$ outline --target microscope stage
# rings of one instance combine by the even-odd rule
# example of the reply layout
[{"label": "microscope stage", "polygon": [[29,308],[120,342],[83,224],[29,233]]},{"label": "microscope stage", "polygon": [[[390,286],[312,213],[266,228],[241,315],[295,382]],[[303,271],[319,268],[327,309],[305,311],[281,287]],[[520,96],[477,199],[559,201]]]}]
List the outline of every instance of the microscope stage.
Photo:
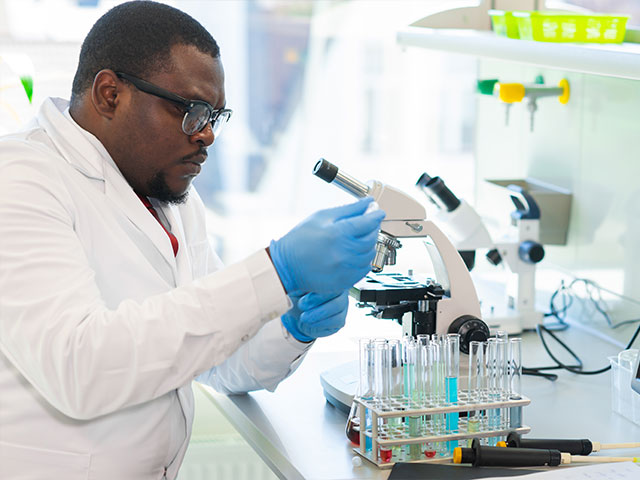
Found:
[{"label": "microscope stage", "polygon": [[402,302],[410,301],[429,300],[433,300],[443,298],[444,292],[441,286],[427,278],[425,282],[421,282],[412,277],[398,273],[371,273],[351,288],[350,295],[357,301],[361,303],[380,305],[396,305]]}]

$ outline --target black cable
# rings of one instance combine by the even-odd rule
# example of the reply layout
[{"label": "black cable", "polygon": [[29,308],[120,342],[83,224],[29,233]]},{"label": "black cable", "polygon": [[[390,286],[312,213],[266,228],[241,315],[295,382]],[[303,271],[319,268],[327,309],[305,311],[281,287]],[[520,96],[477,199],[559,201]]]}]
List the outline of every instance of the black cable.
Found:
[{"label": "black cable", "polygon": [[[568,326],[564,319],[568,310],[573,303],[573,295],[570,295],[569,288],[565,286],[563,279],[559,288],[554,291],[550,298],[549,305],[549,312],[543,315],[546,317],[555,317],[558,322],[554,323],[545,322],[545,326],[549,329],[556,331],[566,330]],[[560,308],[556,308],[556,296],[561,295],[562,304]]]},{"label": "black cable", "polygon": [[[522,370],[522,375],[537,376],[542,377],[547,379],[551,381],[556,381],[558,377],[556,374],[547,373],[543,373],[539,368],[531,368],[523,367]],[[545,369],[545,367],[542,368]]]},{"label": "black cable", "polygon": [[[554,291],[550,298],[549,307],[549,311],[544,317],[554,316],[558,321],[558,325],[552,325],[546,324],[547,328],[553,327],[552,330],[563,330],[567,328],[564,320],[569,309],[574,304],[575,295],[572,291],[575,284],[580,283],[584,284],[588,296],[588,300],[592,303],[596,311],[602,315],[609,326],[615,328],[610,316],[602,305],[604,302],[600,294],[601,288],[594,281],[584,278],[574,278],[567,287],[562,279],[560,286]],[[561,294],[562,304],[560,307],[556,307],[556,298]],[[593,292],[594,289],[598,294],[597,299]]]},{"label": "black cable", "polygon": [[[603,373],[611,369],[610,365],[601,369],[590,371],[582,370],[583,364],[579,357],[552,332],[563,331],[569,328],[569,324],[565,320],[568,311],[574,302],[575,295],[572,291],[572,287],[579,282],[584,284],[588,297],[594,307],[604,318],[608,326],[613,329],[626,325],[640,322],[640,319],[627,320],[614,324],[610,316],[602,305],[603,301],[600,294],[601,288],[593,281],[583,278],[575,278],[567,285],[562,279],[559,287],[551,295],[549,303],[549,312],[544,314],[545,318],[554,317],[558,321],[554,323],[545,322],[536,327],[536,331],[547,353],[557,365],[546,367],[535,367],[531,368],[523,367],[522,373],[526,375],[539,376],[555,381],[558,377],[554,374],[543,372],[547,370],[564,369],[576,374],[593,375]],[[557,359],[552,353],[542,333],[547,333],[559,344],[577,361],[577,365],[567,365]],[[626,349],[630,348],[640,332],[640,325],[630,340]],[[595,297],[592,290],[594,287],[598,293],[598,298]],[[556,304],[561,301],[561,305]]]},{"label": "black cable", "polygon": [[[542,325],[538,325],[536,330],[548,355],[556,362],[557,366],[552,368],[561,368],[576,374],[589,375],[594,375],[606,372],[611,369],[611,365],[597,370],[587,371],[581,370],[582,366],[582,363],[577,355],[551,331]],[[543,331],[550,335],[558,343],[574,358],[579,362],[579,366],[570,366],[563,363],[552,354],[542,334]],[[640,333],[640,324],[625,348],[625,350],[630,348]],[[545,367],[539,367],[535,370],[543,370],[548,369]]]},{"label": "black cable", "polygon": [[624,325],[631,324],[635,323],[640,322],[640,319],[631,319],[633,320],[628,320],[620,322],[611,326],[612,329],[615,329],[619,327]]},{"label": "black cable", "polygon": [[[604,302],[602,299],[601,293],[602,288],[593,281],[585,278],[574,278],[566,289],[571,292],[572,287],[577,283],[584,283],[588,295],[588,299],[599,313],[603,316],[607,324],[611,327],[613,327],[613,323],[610,316],[602,305]],[[598,295],[598,299],[594,297],[593,291],[594,287]],[[573,300],[573,296],[570,292],[571,299]],[[563,283],[561,281],[561,288],[563,287]],[[568,305],[570,306],[572,302]]]},{"label": "black cable", "polygon": [[[552,359],[558,362],[550,351],[545,341],[540,332],[540,327],[551,334],[554,339],[574,357],[578,363],[577,365],[571,365],[567,367],[581,371],[583,364],[579,357],[572,351],[561,341],[546,327],[543,325],[537,325],[536,330],[541,339],[542,342],[545,349]],[[554,366],[538,367],[528,368],[523,366],[523,374],[543,377],[553,381],[557,380],[558,376],[554,374],[542,373],[547,370],[558,370],[564,368],[564,366],[556,365]]]}]

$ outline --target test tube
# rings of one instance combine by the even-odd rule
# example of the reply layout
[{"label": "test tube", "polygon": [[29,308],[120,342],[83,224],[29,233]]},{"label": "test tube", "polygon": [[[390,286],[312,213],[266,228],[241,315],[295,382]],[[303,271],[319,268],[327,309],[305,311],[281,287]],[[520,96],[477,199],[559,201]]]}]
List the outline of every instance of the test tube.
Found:
[{"label": "test tube", "polygon": [[[403,347],[404,377],[405,393],[408,409],[417,409],[420,395],[418,379],[419,375],[416,367],[417,359],[417,345],[414,339],[405,340]],[[421,416],[407,416],[408,428],[408,433],[410,437],[416,437],[420,436],[421,424]],[[420,444],[409,444],[406,452],[411,459],[418,459],[420,456]]]},{"label": "test tube", "polygon": [[471,341],[469,345],[468,364],[468,397],[469,403],[478,403],[481,399],[481,395],[485,373],[483,342],[475,341]]},{"label": "test tube", "polygon": [[509,341],[502,339],[498,339],[498,356],[499,354],[498,366],[500,397],[503,400],[508,399],[509,385],[508,367],[509,363]]},{"label": "test tube", "polygon": [[402,354],[403,358],[403,369],[404,389],[407,408],[413,408],[412,404],[416,390],[415,363],[416,365],[416,345],[413,338],[403,340]]},{"label": "test tube", "polygon": [[386,340],[376,340],[374,343],[374,378],[375,383],[374,398],[379,401],[382,407],[389,408],[389,401],[391,393],[391,352],[390,347]]},{"label": "test tube", "polygon": [[445,379],[446,400],[448,404],[457,404],[458,398],[459,357],[460,352],[459,347],[459,334],[448,334],[445,341]]},{"label": "test tube", "polygon": [[499,340],[501,339],[505,341],[508,341],[508,335],[507,331],[501,330],[497,330],[495,334],[495,338]]},{"label": "test tube", "polygon": [[[361,339],[359,343],[359,350],[360,376],[359,389],[361,400],[372,403],[375,389],[374,357],[374,342],[370,339]],[[364,432],[371,429],[371,412],[367,407],[361,412],[359,424],[360,424],[360,448],[363,453],[371,449],[371,437],[364,436]],[[363,435],[365,441],[363,442]]]},{"label": "test tube", "polygon": [[[404,391],[402,350],[402,342],[396,339],[394,340],[389,340],[390,353],[391,359],[391,401],[394,409],[402,409],[404,405],[402,403]],[[404,435],[402,417],[392,417],[388,419],[389,438],[393,439]],[[395,445],[392,449],[392,454],[398,455],[403,447]]]},{"label": "test tube", "polygon": [[428,335],[418,335],[416,338],[416,382],[417,393],[416,398],[420,403],[422,408],[426,407],[426,403],[428,402],[429,382],[429,373],[430,365],[429,361],[428,348],[430,340]]},{"label": "test tube", "polygon": [[430,385],[430,396],[434,407],[440,407],[445,405],[443,369],[442,354],[440,343],[436,340],[432,340],[429,345],[430,363],[431,368]]},{"label": "test tube", "polygon": [[[431,402],[430,381],[432,373],[431,359],[429,350],[430,346],[430,340],[428,335],[417,335],[417,361],[418,379],[420,394],[420,400],[421,408],[428,408],[432,406]],[[436,453],[431,444],[427,443],[421,445],[419,455],[423,452],[429,458],[433,457]],[[430,420],[430,416],[424,415],[420,417],[421,431],[425,432],[429,430]]]},{"label": "test tube", "polygon": [[[513,400],[518,400],[522,398],[521,387],[522,363],[522,338],[511,338],[509,342],[509,398]],[[518,428],[522,426],[522,405],[515,407],[511,407],[509,413],[509,428]]]},{"label": "test tube", "polygon": [[[477,403],[481,401],[483,389],[483,384],[486,379],[484,360],[484,346],[483,342],[475,341],[471,341],[469,345],[468,392],[468,400],[470,404]],[[467,429],[467,433],[471,434],[480,432],[480,410],[471,410],[468,412]],[[470,437],[469,446],[472,440]]]},{"label": "test tube", "polygon": [[[429,346],[431,370],[430,385],[430,396],[434,407],[441,407],[446,405],[444,386],[444,372],[443,349],[440,341],[441,337],[434,334]],[[435,414],[431,416],[431,427],[434,435],[442,435],[445,431],[445,418],[443,414]],[[436,451],[442,455],[446,455],[446,445],[442,442],[437,442],[434,446]]]},{"label": "test tube", "polygon": [[[508,341],[502,338],[498,338],[497,341],[498,348],[497,353],[498,379],[499,397],[500,401],[509,400],[509,377],[508,373],[509,355],[509,346]],[[500,422],[499,427],[502,429],[506,429],[509,423],[508,417],[509,413],[508,408],[501,408],[500,415]]]},{"label": "test tube", "polygon": [[[485,361],[488,377],[488,402],[497,402],[500,398],[500,381],[498,370],[499,357],[498,350],[498,340],[490,337],[487,341],[487,348]],[[500,408],[488,409],[487,416],[487,426],[488,430],[498,430],[500,426]],[[496,436],[488,439],[488,444],[495,447],[497,440]]]},{"label": "test tube", "polygon": [[[459,334],[448,334],[445,340],[445,396],[447,405],[457,405],[458,401],[459,356],[460,352],[459,345]],[[459,414],[458,412],[446,414],[446,429],[447,433],[458,433]],[[450,454],[453,454],[453,450],[458,446],[458,440],[447,442],[447,447]]]},{"label": "test tube", "polygon": [[402,351],[402,345],[401,341],[396,339],[397,340],[389,340],[391,360],[391,398],[397,402],[403,397],[404,390],[403,372]]},{"label": "test tube", "polygon": [[360,339],[359,344],[360,381],[359,386],[360,397],[364,400],[372,400],[373,398],[375,388],[374,359],[374,342],[370,339]]},{"label": "test tube", "polygon": [[[374,367],[375,383],[374,398],[378,407],[382,410],[390,410],[391,380],[391,352],[390,347],[386,339],[376,339],[374,342]],[[377,447],[380,459],[384,462],[389,462],[392,457],[392,448],[377,444],[377,439],[373,439],[372,446]],[[386,424],[386,419],[378,417],[377,422],[377,428],[372,432],[380,438],[385,438],[387,433]]]}]

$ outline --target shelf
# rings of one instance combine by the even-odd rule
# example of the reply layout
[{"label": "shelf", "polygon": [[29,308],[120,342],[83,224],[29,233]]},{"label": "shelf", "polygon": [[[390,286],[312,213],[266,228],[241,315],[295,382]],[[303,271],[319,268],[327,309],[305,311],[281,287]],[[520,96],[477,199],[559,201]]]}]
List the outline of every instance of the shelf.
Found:
[{"label": "shelf", "polygon": [[472,55],[476,56],[510,61],[570,71],[636,80],[640,80],[640,44],[631,43],[615,44],[584,44],[552,43],[518,40],[497,36],[493,32],[464,29],[443,29],[408,26],[396,33],[398,44]]}]

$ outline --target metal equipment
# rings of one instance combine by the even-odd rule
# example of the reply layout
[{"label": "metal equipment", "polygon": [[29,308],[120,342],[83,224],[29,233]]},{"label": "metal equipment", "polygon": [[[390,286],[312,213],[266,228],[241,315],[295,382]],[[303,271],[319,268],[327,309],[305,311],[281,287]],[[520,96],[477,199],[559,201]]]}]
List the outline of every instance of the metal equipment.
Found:
[{"label": "metal equipment", "polygon": [[496,248],[487,253],[487,258],[493,265],[505,264],[508,270],[506,285],[507,293],[507,311],[501,314],[500,309],[490,314],[491,324],[510,333],[518,333],[524,330],[532,330],[543,321],[543,313],[535,309],[535,278],[536,266],[544,257],[545,253],[544,248],[539,241],[540,235],[540,209],[533,196],[520,186],[516,185],[507,185],[509,195],[516,208],[511,214],[511,228],[504,236],[496,242]]},{"label": "metal equipment", "polygon": [[475,251],[481,249],[488,249],[487,258],[492,265],[504,264],[507,270],[506,287],[506,300],[502,300],[496,305],[484,298],[482,317],[492,330],[504,330],[511,334],[535,328],[543,319],[542,313],[535,310],[535,266],[544,258],[544,249],[540,242],[540,209],[535,199],[525,188],[516,184],[505,185],[510,197],[516,208],[511,214],[511,226],[504,236],[494,243],[480,216],[467,202],[458,198],[446,185],[440,177],[432,177],[423,172],[416,185],[437,208],[434,219],[452,241],[471,271],[475,263]]},{"label": "metal equipment", "polygon": [[[426,219],[426,209],[417,201],[400,190],[377,181],[372,181],[366,184],[341,171],[334,165],[321,158],[314,167],[314,175],[343,189],[356,197],[372,196],[386,215],[382,223],[372,269],[376,274],[370,274],[354,286],[351,293],[361,307],[370,307],[377,318],[393,318],[403,325],[403,335],[443,333],[460,333],[460,350],[466,353],[471,340],[484,341],[489,337],[489,329],[481,319],[480,307],[474,285],[468,270],[459,253],[446,235],[432,222]],[[405,238],[423,238],[434,267],[436,278],[419,281],[408,276],[383,274],[379,273],[387,265],[395,264],[396,253],[401,244],[399,240]]]},{"label": "metal equipment", "polygon": [[[426,209],[417,201],[400,190],[377,181],[372,181],[366,184],[341,171],[328,161],[321,158],[314,167],[314,174],[322,179],[339,187],[356,197],[372,196],[386,215],[378,238],[377,253],[372,266],[373,271],[351,289],[350,294],[356,299],[358,307],[371,309],[372,316],[393,319],[402,325],[403,335],[458,333],[460,337],[460,351],[467,353],[471,341],[485,341],[489,335],[489,329],[482,319],[477,294],[469,272],[459,253],[444,233],[432,222],[426,219]],[[395,264],[397,249],[402,247],[400,240],[407,238],[422,239],[431,258],[435,271],[435,279],[417,279],[412,276],[382,272],[384,266]],[[357,365],[352,362],[323,372],[320,377],[326,399],[338,408],[348,413],[351,407],[358,382]]]}]

